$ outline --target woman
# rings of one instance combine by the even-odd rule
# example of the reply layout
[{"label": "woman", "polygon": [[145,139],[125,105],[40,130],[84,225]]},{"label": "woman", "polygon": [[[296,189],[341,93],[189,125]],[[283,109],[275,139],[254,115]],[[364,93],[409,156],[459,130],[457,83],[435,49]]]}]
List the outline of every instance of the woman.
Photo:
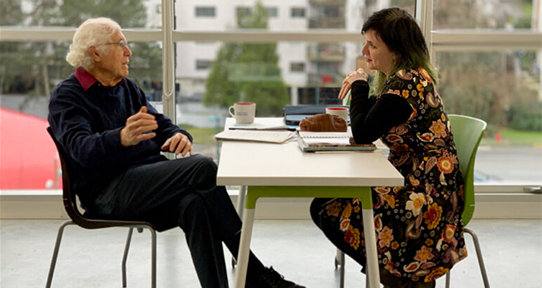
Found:
[{"label": "woman", "polygon": [[[447,273],[454,264],[467,256],[464,242],[461,216],[464,201],[462,176],[459,170],[456,149],[442,101],[436,89],[437,79],[434,69],[430,64],[428,50],[420,29],[413,18],[406,12],[397,8],[383,9],[373,14],[363,26],[362,33],[366,42],[362,50],[369,68],[377,71],[374,86],[374,95],[369,97],[368,77],[362,68],[352,72],[345,78],[339,96],[342,100],[351,89],[351,122],[353,137],[357,143],[371,143],[379,138],[390,148],[389,160],[405,178],[405,187],[373,187],[373,203],[381,281],[387,287],[435,287],[435,279]],[[311,215],[314,221],[334,244],[362,265],[365,265],[365,252],[360,199],[315,199],[311,206]]]}]

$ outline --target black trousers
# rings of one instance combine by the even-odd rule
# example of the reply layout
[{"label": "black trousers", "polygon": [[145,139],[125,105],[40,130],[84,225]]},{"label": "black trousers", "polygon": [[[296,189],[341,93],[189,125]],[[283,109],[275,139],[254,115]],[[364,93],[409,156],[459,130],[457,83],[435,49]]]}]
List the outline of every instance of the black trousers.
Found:
[{"label": "black trousers", "polygon": [[[216,184],[217,167],[211,158],[199,155],[179,159],[163,161],[134,167],[119,176],[106,186],[102,193],[95,202],[95,212],[120,219],[135,220],[143,220],[153,223],[159,231],[178,226],[184,230],[186,238],[197,273],[198,277],[203,288],[227,288],[228,284],[222,242],[224,242],[232,254],[237,257],[242,224],[225,188]],[[247,283],[253,282],[263,272],[264,266],[251,252],[249,263]]]}]

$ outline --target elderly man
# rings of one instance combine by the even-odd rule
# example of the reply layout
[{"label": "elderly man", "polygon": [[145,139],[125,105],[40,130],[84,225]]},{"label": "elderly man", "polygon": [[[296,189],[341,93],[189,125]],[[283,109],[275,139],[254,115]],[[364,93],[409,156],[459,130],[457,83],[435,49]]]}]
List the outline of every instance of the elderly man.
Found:
[{"label": "elderly man", "polygon": [[[129,59],[132,54],[119,25],[111,19],[99,18],[86,20],[76,31],[66,59],[76,69],[75,73],[58,85],[52,94],[49,106],[49,122],[55,137],[68,153],[73,167],[73,185],[77,189],[82,205],[88,213],[121,219],[149,221],[162,230],[178,226],[184,230],[201,285],[205,288],[228,287],[222,242],[226,245],[233,255],[237,256],[240,236],[241,223],[224,187],[216,185],[216,165],[211,158],[193,154],[191,135],[171,122],[168,118],[157,112],[147,101],[144,93],[129,77]],[[247,287],[303,288],[285,279],[271,268],[267,268],[251,252],[248,271]],[[186,157],[168,161],[159,151],[169,151]]]}]

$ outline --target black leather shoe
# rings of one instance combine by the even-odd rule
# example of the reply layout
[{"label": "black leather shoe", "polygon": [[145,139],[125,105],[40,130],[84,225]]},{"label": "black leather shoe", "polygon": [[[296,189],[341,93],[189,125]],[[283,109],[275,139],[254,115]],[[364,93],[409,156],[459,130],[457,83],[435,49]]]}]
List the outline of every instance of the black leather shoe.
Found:
[{"label": "black leather shoe", "polygon": [[265,268],[265,272],[258,278],[258,283],[254,283],[246,286],[248,288],[306,288],[306,287],[298,285],[290,281],[283,279],[285,278],[271,267]]}]

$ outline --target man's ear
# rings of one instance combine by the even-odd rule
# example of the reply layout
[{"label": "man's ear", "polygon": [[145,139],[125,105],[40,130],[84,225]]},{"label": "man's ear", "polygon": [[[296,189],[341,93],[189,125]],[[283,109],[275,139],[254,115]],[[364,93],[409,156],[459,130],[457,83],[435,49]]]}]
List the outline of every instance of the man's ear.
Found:
[{"label": "man's ear", "polygon": [[101,61],[101,55],[98,51],[95,46],[90,46],[87,50],[91,58],[93,58],[94,61],[97,62]]}]

